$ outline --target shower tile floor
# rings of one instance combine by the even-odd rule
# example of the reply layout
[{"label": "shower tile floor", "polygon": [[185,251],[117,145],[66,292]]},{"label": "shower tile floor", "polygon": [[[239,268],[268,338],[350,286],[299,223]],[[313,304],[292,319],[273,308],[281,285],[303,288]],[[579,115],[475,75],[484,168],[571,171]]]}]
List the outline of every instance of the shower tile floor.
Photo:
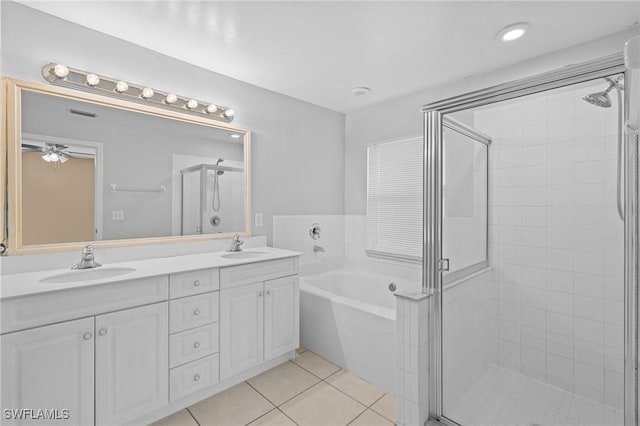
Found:
[{"label": "shower tile floor", "polygon": [[491,365],[465,394],[458,405],[449,413],[448,417],[463,425],[520,426],[588,426],[623,426],[623,411],[590,400],[498,366]]},{"label": "shower tile floor", "polygon": [[222,425],[227,426],[264,425],[285,426],[289,425],[358,426],[392,426],[395,422],[396,415],[394,397],[373,385],[331,363],[312,352],[300,348],[297,357],[261,374],[156,422],[151,426],[209,426]]}]

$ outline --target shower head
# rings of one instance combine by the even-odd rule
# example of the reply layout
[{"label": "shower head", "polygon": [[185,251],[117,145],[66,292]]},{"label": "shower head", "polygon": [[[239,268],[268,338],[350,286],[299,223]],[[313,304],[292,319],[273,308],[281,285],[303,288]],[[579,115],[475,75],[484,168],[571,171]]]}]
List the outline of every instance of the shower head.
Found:
[{"label": "shower head", "polygon": [[607,91],[595,93],[590,94],[582,98],[584,100],[589,103],[598,107],[610,108],[612,106],[610,98],[608,95],[608,90],[612,87],[611,85]]},{"label": "shower head", "polygon": [[608,94],[613,88],[617,86],[620,88],[622,88],[619,80],[622,78],[606,78],[609,84],[605,91],[590,94],[582,98],[584,100],[589,103],[598,107],[609,108],[612,106],[610,98]]},{"label": "shower head", "polygon": [[[216,165],[218,165],[225,160],[221,158],[219,158],[216,163]],[[217,173],[217,175],[223,175],[224,173],[224,171],[222,170],[218,170]]]}]

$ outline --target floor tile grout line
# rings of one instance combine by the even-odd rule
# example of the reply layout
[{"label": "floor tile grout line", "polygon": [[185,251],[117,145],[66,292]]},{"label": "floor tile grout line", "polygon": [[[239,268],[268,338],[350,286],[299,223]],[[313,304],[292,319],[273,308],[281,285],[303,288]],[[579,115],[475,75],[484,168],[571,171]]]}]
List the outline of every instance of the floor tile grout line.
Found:
[{"label": "floor tile grout line", "polygon": [[189,407],[185,407],[186,410],[196,423],[199,426],[201,426],[199,421],[197,420],[195,416],[189,409]]},{"label": "floor tile grout line", "polygon": [[[357,402],[362,405],[366,408],[368,409],[370,406],[368,406],[354,397],[348,394],[344,391],[342,390],[330,383],[325,380],[321,380],[324,382],[328,385]],[[380,397],[381,399],[386,393],[386,392]],[[376,399],[373,404],[377,401]]]},{"label": "floor tile grout line", "polygon": [[282,413],[282,414],[288,418],[295,424],[298,426],[300,425],[292,418],[288,415],[284,411],[280,409],[280,407],[275,408]]},{"label": "floor tile grout line", "polygon": [[[277,405],[275,404],[270,400],[250,383],[247,381],[244,382],[249,386],[261,396],[268,402],[274,407],[272,408],[277,408]],[[255,418],[254,420],[251,421],[255,421]],[[273,410],[268,410],[271,411]]]},{"label": "floor tile grout line", "polygon": [[[301,368],[317,377],[321,380],[326,380],[306,368],[297,363],[293,361],[295,358],[292,359],[288,361],[291,362],[295,364],[297,366]],[[335,366],[338,367],[338,370],[330,374],[327,378],[341,370],[343,370],[341,367]]]},{"label": "floor tile grout line", "polygon": [[280,404],[276,406],[278,408],[292,400],[313,387],[322,382],[322,380],[320,380],[307,387],[295,395],[290,398],[289,398]]}]

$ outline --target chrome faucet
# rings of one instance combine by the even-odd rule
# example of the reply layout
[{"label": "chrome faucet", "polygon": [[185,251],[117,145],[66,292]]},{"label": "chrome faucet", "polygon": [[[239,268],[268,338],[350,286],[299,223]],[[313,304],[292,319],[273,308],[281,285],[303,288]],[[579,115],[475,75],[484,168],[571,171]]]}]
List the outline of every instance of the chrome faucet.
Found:
[{"label": "chrome faucet", "polygon": [[93,251],[94,247],[92,245],[88,245],[83,248],[81,261],[77,264],[71,267],[71,269],[89,269],[98,267],[102,266],[100,263],[96,262],[94,256]]},{"label": "chrome faucet", "polygon": [[325,249],[323,247],[316,245],[314,245],[313,250],[313,251],[317,253],[318,252],[325,252]]},{"label": "chrome faucet", "polygon": [[230,247],[225,251],[230,252],[238,252],[243,250],[240,247],[244,242],[240,240],[239,234],[236,234],[233,238],[231,247]]}]

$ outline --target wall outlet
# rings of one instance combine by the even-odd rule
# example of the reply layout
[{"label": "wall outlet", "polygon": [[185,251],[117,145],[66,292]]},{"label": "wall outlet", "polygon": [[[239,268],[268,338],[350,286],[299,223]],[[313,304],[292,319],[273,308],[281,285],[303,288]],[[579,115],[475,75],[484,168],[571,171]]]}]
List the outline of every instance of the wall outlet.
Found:
[{"label": "wall outlet", "polygon": [[124,211],[112,211],[112,220],[116,221],[120,221],[124,220]]},{"label": "wall outlet", "polygon": [[263,214],[261,213],[256,213],[255,215],[254,226],[257,227],[262,227],[263,225]]}]

